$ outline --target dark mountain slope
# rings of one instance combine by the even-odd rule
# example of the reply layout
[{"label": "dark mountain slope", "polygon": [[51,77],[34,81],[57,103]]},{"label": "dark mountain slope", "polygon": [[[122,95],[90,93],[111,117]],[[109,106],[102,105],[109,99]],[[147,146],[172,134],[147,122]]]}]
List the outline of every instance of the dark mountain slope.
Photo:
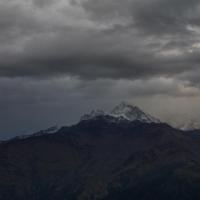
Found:
[{"label": "dark mountain slope", "polygon": [[174,129],[166,124],[144,123],[137,121],[132,122],[124,121],[117,123],[100,116],[94,119],[82,121],[77,125],[70,127],[64,127],[54,134],[47,134],[36,137],[31,137],[24,139],[16,139],[0,144],[0,200],[71,200],[91,200],[95,199],[110,200],[135,200],[179,199],[183,200],[200,198],[200,139],[195,138],[184,132]]}]

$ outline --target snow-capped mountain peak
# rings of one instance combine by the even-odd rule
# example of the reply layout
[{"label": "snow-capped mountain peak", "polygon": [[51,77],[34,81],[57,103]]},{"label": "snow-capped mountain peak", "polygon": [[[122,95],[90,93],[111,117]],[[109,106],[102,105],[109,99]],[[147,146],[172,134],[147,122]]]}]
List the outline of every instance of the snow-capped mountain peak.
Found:
[{"label": "snow-capped mountain peak", "polygon": [[100,116],[109,116],[117,120],[114,121],[118,122],[122,120],[135,121],[137,120],[142,122],[149,123],[160,123],[160,120],[157,119],[148,114],[144,113],[141,109],[136,106],[134,106],[124,102],[122,102],[111,110],[111,112],[105,112],[101,110],[92,111],[90,114],[87,114],[82,117],[81,116],[81,121],[86,120],[90,120]]},{"label": "snow-capped mountain peak", "polygon": [[113,109],[109,114],[115,117],[122,117],[130,121],[134,121],[136,120],[148,123],[153,123],[151,122],[157,123],[161,122],[157,119],[153,117],[148,114],[144,113],[141,109],[136,106],[133,106],[127,103],[123,102],[122,102]]},{"label": "snow-capped mountain peak", "polygon": [[98,110],[93,110],[89,113],[91,114],[86,114],[81,117],[81,121],[93,119],[99,116],[103,116],[107,114],[102,110],[100,110],[96,109]]},{"label": "snow-capped mountain peak", "polygon": [[178,126],[177,127],[177,128],[182,130],[185,131],[199,130],[200,128],[200,123],[199,122],[195,120],[190,120],[192,121],[186,122]]},{"label": "snow-capped mountain peak", "polygon": [[130,105],[124,102],[121,103],[115,107],[114,108],[110,113],[110,115],[117,117],[123,117],[127,119],[132,121],[133,120],[139,117],[139,116],[141,112],[139,108],[135,106]]}]

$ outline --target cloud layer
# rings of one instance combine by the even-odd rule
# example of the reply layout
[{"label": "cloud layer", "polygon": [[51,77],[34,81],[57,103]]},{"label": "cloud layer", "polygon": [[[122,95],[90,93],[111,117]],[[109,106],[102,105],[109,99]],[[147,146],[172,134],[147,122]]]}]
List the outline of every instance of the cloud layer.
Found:
[{"label": "cloud layer", "polygon": [[[87,101],[92,101],[91,105],[101,105],[107,107],[117,101],[123,99],[140,103],[147,99],[150,101],[154,99],[160,106],[163,101],[163,96],[170,98],[172,102],[178,102],[177,98],[188,99],[187,105],[196,102],[199,97],[200,75],[199,63],[200,59],[200,2],[195,0],[79,0],[0,0],[0,93],[2,97],[0,101],[0,107],[4,108],[4,113],[0,117],[7,115],[7,120],[12,122],[16,119],[10,117],[17,108],[21,108],[23,114],[27,110],[23,107],[27,104],[30,109],[29,116],[36,106],[39,110],[46,105],[45,113],[59,107],[58,111],[75,101],[80,106],[76,109],[73,119],[77,118]],[[141,103],[143,107],[153,111],[147,103]],[[162,117],[164,112],[155,113]],[[46,122],[52,121],[48,116]],[[60,98],[66,100],[60,102]],[[198,110],[194,113],[198,115]],[[22,116],[22,120],[26,117]]]},{"label": "cloud layer", "polygon": [[0,1],[0,40],[2,44],[0,48],[0,76],[14,77],[25,76],[42,76],[69,75],[78,76],[85,79],[108,78],[124,78],[133,79],[156,76],[176,76],[182,74],[187,79],[186,72],[190,74],[198,69],[200,41],[199,40],[199,21],[200,17],[199,13],[200,9],[198,0],[185,1],[179,0],[127,0],[123,1],[115,0],[82,0],[78,1],[74,0],[68,1],[60,0],[56,1],[52,0],[32,0],[27,1],[23,0],[13,0],[9,1]]}]

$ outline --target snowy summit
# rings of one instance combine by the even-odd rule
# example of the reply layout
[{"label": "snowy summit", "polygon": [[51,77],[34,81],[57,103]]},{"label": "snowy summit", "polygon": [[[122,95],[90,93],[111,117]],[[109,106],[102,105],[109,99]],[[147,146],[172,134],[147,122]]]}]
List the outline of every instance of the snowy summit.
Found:
[{"label": "snowy summit", "polygon": [[147,123],[160,123],[160,120],[159,120],[148,114],[147,114],[141,110],[141,109],[136,106],[134,106],[124,102],[122,102],[111,110],[111,112],[105,112],[101,110],[99,110],[93,111],[89,114],[84,115],[81,119],[81,121],[86,120],[90,120],[100,116],[109,116],[115,118],[118,123],[120,120],[137,121],[135,120]]}]

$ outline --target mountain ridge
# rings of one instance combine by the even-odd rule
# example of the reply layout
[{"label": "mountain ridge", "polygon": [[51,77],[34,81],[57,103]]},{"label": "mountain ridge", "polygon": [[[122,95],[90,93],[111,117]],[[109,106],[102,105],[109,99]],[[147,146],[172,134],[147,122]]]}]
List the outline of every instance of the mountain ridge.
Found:
[{"label": "mountain ridge", "polygon": [[142,111],[139,107],[123,102],[121,102],[121,103],[113,108],[110,112],[106,112],[102,110],[94,110],[89,114],[83,115],[81,118],[81,120],[90,120],[96,118],[94,117],[103,116],[110,116],[116,119],[116,122],[118,122],[121,120],[135,121],[136,120],[148,123],[161,123],[161,121],[150,115]]},{"label": "mountain ridge", "polygon": [[[80,121],[76,123],[78,124],[82,121],[94,120],[99,118],[103,118],[108,121],[112,123],[128,123],[136,121],[139,121],[145,123],[150,123],[167,124],[177,130],[189,132],[194,131],[198,132],[200,129],[199,123],[196,120],[193,124],[193,121],[179,125],[175,126],[156,118],[146,113],[137,106],[130,104],[126,102],[122,101],[121,103],[117,105],[110,111],[104,111],[99,109],[93,110],[88,114],[84,114],[84,115],[80,117]],[[1,141],[2,142],[6,142],[10,140],[21,139],[23,139],[31,137],[37,137],[41,135],[50,134],[56,133],[58,130],[62,128],[62,126],[58,127],[59,126],[53,126],[46,129],[38,131],[38,132],[31,134],[20,135],[9,139]]]},{"label": "mountain ridge", "polygon": [[[66,200],[131,200],[135,199],[140,200],[148,200],[152,199],[157,200],[191,200],[200,198],[200,139],[199,135],[200,131],[183,131],[176,129],[166,123],[158,122],[147,122],[133,118],[135,120],[128,120],[124,117],[121,117],[121,109],[117,109],[117,116],[106,115],[100,111],[98,116],[94,112],[91,118],[84,120],[80,120],[77,124],[56,129],[55,127],[42,131],[29,137],[20,137],[1,143],[0,144],[0,200]],[[124,107],[126,111],[127,105]]]},{"label": "mountain ridge", "polygon": [[[119,200],[128,199],[147,200],[151,199],[160,200],[174,199],[188,200],[183,196],[186,190],[191,197],[200,197],[200,192],[195,188],[200,186],[196,181],[200,181],[198,168],[200,168],[200,141],[164,123],[146,123],[139,121],[122,121],[119,123],[112,122],[101,116],[91,120],[81,121],[75,125],[67,127],[63,127],[53,134],[42,134],[40,136],[14,140],[0,145],[0,200],[24,200],[28,199],[33,200],[62,200],[66,199],[71,200]],[[176,189],[176,193],[172,192]]]}]

